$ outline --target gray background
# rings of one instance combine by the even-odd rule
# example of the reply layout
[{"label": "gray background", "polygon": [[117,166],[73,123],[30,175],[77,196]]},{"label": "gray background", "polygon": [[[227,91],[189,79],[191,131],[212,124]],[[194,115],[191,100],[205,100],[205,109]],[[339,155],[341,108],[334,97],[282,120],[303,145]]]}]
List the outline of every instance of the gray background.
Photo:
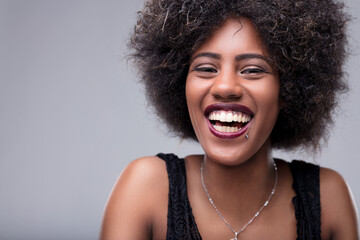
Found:
[{"label": "gray background", "polygon": [[[0,239],[38,239],[97,239],[104,206],[114,182],[124,166],[138,156],[153,155],[159,152],[174,152],[181,156],[192,153],[200,153],[202,149],[197,144],[170,137],[145,103],[141,85],[137,84],[136,72],[124,58],[126,54],[126,42],[136,19],[136,13],[143,4],[142,0],[131,1],[53,0],[0,0]],[[360,202],[359,167],[359,127],[360,113],[359,52],[360,23],[356,18],[350,25],[351,56],[346,66],[352,91],[342,99],[342,110],[338,112],[329,143],[320,154],[313,156],[299,152],[291,153],[275,152],[275,156],[287,159],[298,158],[316,162],[324,166],[334,168],[345,177],[352,189],[358,206]],[[360,6],[358,0],[347,0],[347,6],[354,17],[359,16]]]}]

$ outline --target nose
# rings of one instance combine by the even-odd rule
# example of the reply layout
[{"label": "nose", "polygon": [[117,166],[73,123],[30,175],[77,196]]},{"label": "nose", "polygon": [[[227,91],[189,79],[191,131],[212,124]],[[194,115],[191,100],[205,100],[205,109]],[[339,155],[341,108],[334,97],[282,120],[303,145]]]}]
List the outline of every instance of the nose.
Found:
[{"label": "nose", "polygon": [[218,75],[216,79],[214,79],[214,82],[210,90],[210,92],[216,99],[223,100],[237,100],[242,97],[243,91],[239,77],[236,73],[226,72],[222,72],[222,73]]}]

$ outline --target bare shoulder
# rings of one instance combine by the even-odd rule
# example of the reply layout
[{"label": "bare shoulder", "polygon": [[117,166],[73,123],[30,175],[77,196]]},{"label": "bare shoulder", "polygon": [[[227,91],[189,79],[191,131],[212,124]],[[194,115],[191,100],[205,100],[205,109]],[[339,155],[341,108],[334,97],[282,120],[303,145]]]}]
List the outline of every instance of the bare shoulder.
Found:
[{"label": "bare shoulder", "polygon": [[164,205],[160,203],[167,200],[168,188],[168,181],[165,162],[157,157],[151,156],[137,159],[132,162],[123,170],[114,186],[106,207],[102,226],[101,235],[101,240],[120,239],[151,239],[152,235],[152,225],[158,208]]},{"label": "bare shoulder", "polygon": [[320,185],[321,207],[322,236],[323,239],[347,239],[351,240],[359,239],[358,232],[357,212],[350,189],[343,177],[336,171],[326,168],[320,168]]},{"label": "bare shoulder", "polygon": [[140,183],[139,187],[144,186],[141,184],[149,184],[157,182],[157,180],[167,176],[166,173],[166,166],[164,161],[159,158],[155,156],[148,156],[146,157],[142,157],[137,159],[133,161],[128,165],[126,167],[121,174],[117,183],[118,184],[122,184],[123,182],[128,183],[133,183],[135,184]]}]

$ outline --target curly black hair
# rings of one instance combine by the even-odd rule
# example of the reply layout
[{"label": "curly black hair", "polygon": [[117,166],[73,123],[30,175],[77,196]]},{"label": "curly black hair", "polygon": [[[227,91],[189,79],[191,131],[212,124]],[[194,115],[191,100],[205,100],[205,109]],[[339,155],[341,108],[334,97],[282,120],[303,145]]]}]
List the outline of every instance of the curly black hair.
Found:
[{"label": "curly black hair", "polygon": [[274,65],[279,70],[280,88],[280,97],[284,102],[271,136],[272,146],[275,148],[292,149],[296,147],[303,147],[315,150],[319,148],[321,140],[327,140],[329,126],[332,121],[332,112],[338,102],[338,94],[346,91],[348,87],[343,74],[343,63],[345,59],[347,42],[346,35],[346,27],[349,17],[344,11],[344,4],[330,0],[169,0],[154,0],[146,2],[143,10],[139,12],[137,24],[129,44],[134,62],[140,70],[141,79],[144,83],[148,99],[154,107],[159,117],[165,121],[171,130],[183,138],[191,138],[197,140],[188,113],[185,92],[185,85],[191,54],[209,37],[211,33],[222,25],[226,18],[233,17],[237,18],[244,17],[250,19],[257,29]]}]

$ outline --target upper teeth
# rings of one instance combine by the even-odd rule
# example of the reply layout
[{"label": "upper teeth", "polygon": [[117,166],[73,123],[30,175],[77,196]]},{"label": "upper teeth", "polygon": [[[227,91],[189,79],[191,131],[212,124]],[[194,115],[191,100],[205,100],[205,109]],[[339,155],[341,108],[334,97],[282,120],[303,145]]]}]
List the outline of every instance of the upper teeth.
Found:
[{"label": "upper teeth", "polygon": [[251,117],[250,116],[240,112],[228,111],[214,111],[209,114],[209,120],[214,120],[224,122],[241,122],[245,123],[249,121]]}]

